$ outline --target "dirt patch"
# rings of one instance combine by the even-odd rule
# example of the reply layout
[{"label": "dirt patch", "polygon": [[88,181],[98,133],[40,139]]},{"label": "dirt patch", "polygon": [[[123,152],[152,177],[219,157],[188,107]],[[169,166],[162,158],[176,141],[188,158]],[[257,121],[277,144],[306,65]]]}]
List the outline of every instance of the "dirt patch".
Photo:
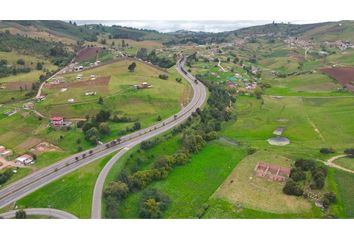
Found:
[{"label": "dirt patch", "polygon": [[31,90],[32,86],[32,84],[36,83],[36,81],[18,81],[16,82],[9,82],[0,84],[0,86],[5,87],[6,90],[21,90],[21,87],[23,91],[27,90]]},{"label": "dirt patch", "polygon": [[288,54],[288,58],[292,59],[296,61],[304,61],[304,56],[301,55],[301,54],[293,52],[291,52]]},{"label": "dirt patch", "polygon": [[15,149],[19,151],[20,152],[24,152],[36,145],[40,143],[42,140],[38,138],[34,137],[32,137],[25,140],[25,141],[15,147]]},{"label": "dirt patch", "polygon": [[108,85],[111,78],[110,76],[106,76],[104,77],[100,77],[94,80],[90,80],[71,82],[66,82],[58,84],[45,84],[44,88],[51,89],[72,88],[80,88],[84,87],[101,86],[106,86]]},{"label": "dirt patch", "polygon": [[354,92],[354,68],[352,67],[340,67],[336,68],[324,68],[320,69],[321,71],[322,72],[337,80],[340,84],[344,86],[351,91]]},{"label": "dirt patch", "polygon": [[77,62],[81,62],[93,59],[94,58],[96,58],[97,54],[102,51],[102,49],[98,47],[88,47],[79,51],[76,57],[75,56],[75,61]]},{"label": "dirt patch", "polygon": [[46,142],[41,142],[31,149],[29,150],[32,152],[39,153],[48,152],[58,151],[62,150],[58,147],[50,143]]}]

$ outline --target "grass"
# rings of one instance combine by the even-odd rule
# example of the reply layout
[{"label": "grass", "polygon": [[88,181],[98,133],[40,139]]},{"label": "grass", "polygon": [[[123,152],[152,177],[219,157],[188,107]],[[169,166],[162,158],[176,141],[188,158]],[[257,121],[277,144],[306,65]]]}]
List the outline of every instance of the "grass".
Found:
[{"label": "grass", "polygon": [[[167,179],[152,184],[151,187],[156,188],[165,193],[171,198],[171,205],[165,213],[164,218],[192,218],[196,216],[203,204],[207,202],[209,198],[233,168],[245,155],[245,150],[237,148],[234,146],[215,141],[208,144],[197,154],[192,157],[191,162],[184,166],[178,167],[171,172]],[[122,204],[120,208],[120,216],[123,218],[138,218],[138,203],[141,196],[141,191],[130,195]]]},{"label": "grass", "polygon": [[335,164],[339,165],[348,169],[354,170],[354,158],[344,157],[345,158],[340,158],[335,161]]},{"label": "grass", "polygon": [[203,218],[222,219],[231,219],[235,218],[240,219],[238,218],[245,219],[275,219],[310,218],[320,217],[321,213],[319,209],[312,207],[311,211],[303,213],[283,213],[283,214],[260,211],[232,204],[230,202],[220,199],[211,199],[208,203],[208,209],[203,213]]},{"label": "grass", "polygon": [[18,201],[16,204],[24,208],[43,208],[47,207],[54,208],[69,212],[80,218],[90,218],[93,191],[96,180],[100,172],[106,163],[110,160],[114,153],[112,153],[69,174],[43,187]]},{"label": "grass", "polygon": [[354,218],[354,187],[353,183],[354,179],[354,174],[351,174],[343,171],[337,170],[335,173],[335,178],[337,185],[339,196],[343,204],[344,212],[344,217],[349,218]]}]

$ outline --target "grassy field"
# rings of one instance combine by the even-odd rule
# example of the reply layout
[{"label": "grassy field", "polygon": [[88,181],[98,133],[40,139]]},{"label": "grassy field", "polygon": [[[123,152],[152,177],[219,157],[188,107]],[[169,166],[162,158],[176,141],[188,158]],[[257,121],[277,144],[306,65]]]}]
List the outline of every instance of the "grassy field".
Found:
[{"label": "grassy field", "polygon": [[354,174],[352,174],[342,171],[337,170],[335,173],[335,178],[338,190],[339,196],[343,204],[344,212],[344,217],[349,218],[354,218],[354,184],[353,186],[354,178]]},{"label": "grassy field", "polygon": [[[37,105],[36,109],[46,115],[53,114],[60,114],[66,117],[72,118],[77,117],[83,117],[88,114],[91,115],[99,111],[103,107],[96,103],[99,97],[103,97],[105,102],[104,107],[117,113],[124,113],[136,117],[150,116],[160,114],[163,116],[169,116],[173,112],[178,112],[181,102],[180,98],[185,90],[189,85],[185,81],[182,84],[175,82],[176,72],[174,68],[169,69],[169,79],[165,81],[158,78],[158,75],[164,73],[154,68],[138,61],[136,71],[132,73],[128,72],[127,68],[131,61],[121,61],[118,62],[82,72],[83,75],[82,80],[88,80],[90,75],[96,75],[96,77],[111,76],[110,83],[106,86],[96,86],[77,88],[68,88],[66,92],[61,92],[60,89],[45,89],[43,94],[49,94],[46,100]],[[140,84],[147,81],[153,88],[137,90],[133,88],[133,84]],[[76,73],[74,74],[66,74],[62,76],[68,81],[75,81]],[[85,96],[86,91],[97,91],[97,96]],[[73,104],[67,103],[69,98],[73,98],[76,102]],[[161,111],[163,108],[166,113]]]},{"label": "grassy field", "polygon": [[285,183],[274,182],[264,178],[254,176],[254,169],[259,161],[273,164],[284,167],[290,167],[292,161],[284,157],[264,151],[260,151],[247,157],[241,161],[215,193],[212,197],[220,199],[224,199],[235,205],[240,204],[242,207],[270,213],[283,214],[309,212],[311,209],[311,203],[301,197],[290,196],[283,194],[282,189]]},{"label": "grassy field", "polygon": [[[191,162],[184,166],[178,167],[172,171],[168,178],[152,184],[151,187],[156,188],[165,193],[171,198],[171,205],[165,213],[163,218],[192,218],[196,217],[203,204],[207,202],[209,198],[231,171],[238,162],[246,155],[245,150],[228,144],[215,141],[208,144],[197,154],[193,156]],[[138,218],[138,203],[141,196],[141,192],[130,195],[122,204],[120,208],[120,217],[125,218]]]},{"label": "grassy field", "polygon": [[90,218],[93,189],[100,171],[111,158],[115,154],[113,153],[108,155],[65,176],[47,185],[16,202],[16,204],[24,208],[43,208],[48,207],[63,210],[71,213],[80,218]]}]

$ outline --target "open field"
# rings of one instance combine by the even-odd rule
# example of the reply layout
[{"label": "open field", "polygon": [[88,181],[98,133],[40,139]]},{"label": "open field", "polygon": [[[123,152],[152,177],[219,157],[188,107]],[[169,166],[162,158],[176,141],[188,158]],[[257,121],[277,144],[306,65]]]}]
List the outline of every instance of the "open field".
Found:
[{"label": "open field", "polygon": [[285,183],[275,182],[262,177],[258,177],[254,175],[254,169],[258,162],[271,163],[283,167],[290,167],[292,160],[286,158],[281,156],[264,151],[260,151],[243,159],[224,182],[218,189],[212,197],[226,200],[234,205],[240,205],[245,208],[253,209],[259,211],[280,214],[298,213],[309,212],[311,209],[311,203],[301,197],[297,197],[285,195],[282,191],[284,184]]},{"label": "open field", "polygon": [[[216,141],[208,144],[197,154],[192,157],[191,162],[184,166],[178,167],[172,171],[168,178],[152,184],[151,187],[156,188],[165,193],[171,198],[171,205],[165,213],[163,218],[193,218],[197,216],[201,209],[203,204],[207,202],[209,198],[235,166],[245,155],[245,150],[234,146]],[[120,218],[138,218],[138,203],[142,192],[131,194],[122,204],[120,208]]]},{"label": "open field", "polygon": [[115,153],[109,155],[77,170],[47,185],[16,202],[17,205],[26,208],[44,208],[48,207],[63,210],[71,213],[80,218],[90,218],[91,210],[91,206],[93,190],[95,183],[100,171]]}]

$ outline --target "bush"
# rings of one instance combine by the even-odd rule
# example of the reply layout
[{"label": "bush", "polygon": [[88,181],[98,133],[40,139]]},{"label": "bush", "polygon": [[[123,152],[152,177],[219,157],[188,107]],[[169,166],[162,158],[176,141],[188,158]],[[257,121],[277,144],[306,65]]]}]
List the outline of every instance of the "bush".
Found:
[{"label": "bush", "polygon": [[27,215],[25,211],[21,209],[21,210],[16,211],[15,216],[16,219],[26,219],[27,217]]},{"label": "bush", "polygon": [[285,185],[283,189],[283,192],[288,195],[301,196],[302,196],[304,192],[301,186],[293,180],[289,178]]},{"label": "bush", "polygon": [[22,59],[18,59],[17,62],[17,64],[21,65],[25,65],[25,61]]},{"label": "bush", "polygon": [[166,80],[168,79],[168,75],[164,74],[160,74],[158,77],[161,79]]},{"label": "bush", "polygon": [[143,194],[139,205],[139,216],[142,218],[161,218],[161,217],[163,213],[168,207],[170,203],[170,201],[169,197],[165,194],[156,189],[148,189],[143,192]]},{"label": "bush", "polygon": [[335,153],[335,150],[332,148],[321,148],[320,151],[320,153],[324,154],[328,154]]},{"label": "bush", "polygon": [[297,181],[301,181],[306,179],[306,175],[305,172],[304,172],[300,169],[296,168],[292,168],[294,169],[291,169],[290,178],[297,182]]},{"label": "bush", "polygon": [[129,193],[129,189],[127,184],[120,181],[115,182],[115,181],[111,182],[110,182],[107,187],[104,191],[104,195],[106,198],[111,197],[118,201],[120,201],[126,197],[127,197],[128,193]]}]

